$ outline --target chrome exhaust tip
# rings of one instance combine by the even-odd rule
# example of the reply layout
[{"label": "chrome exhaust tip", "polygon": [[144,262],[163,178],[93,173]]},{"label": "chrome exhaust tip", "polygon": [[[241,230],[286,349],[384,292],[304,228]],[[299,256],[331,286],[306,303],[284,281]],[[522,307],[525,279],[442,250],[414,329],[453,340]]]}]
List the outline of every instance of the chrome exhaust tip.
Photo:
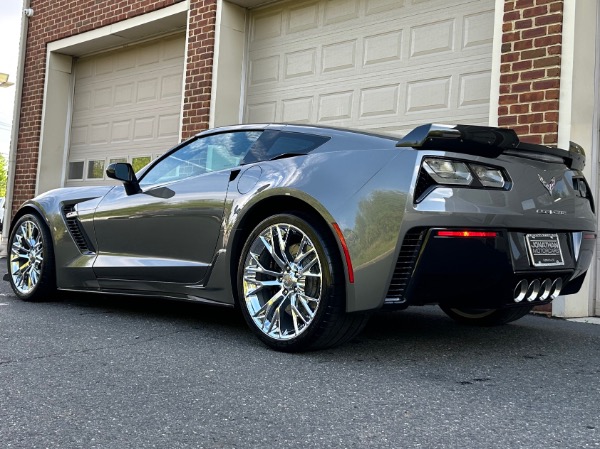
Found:
[{"label": "chrome exhaust tip", "polygon": [[545,301],[550,296],[552,289],[552,281],[550,278],[546,278],[543,282],[541,286],[541,293],[539,297],[540,301]]},{"label": "chrome exhaust tip", "polygon": [[551,291],[552,291],[550,297],[552,299],[554,299],[559,296],[563,286],[563,283],[561,278],[556,278],[552,284]]},{"label": "chrome exhaust tip", "polygon": [[526,297],[528,289],[528,283],[527,281],[523,279],[516,286],[514,290],[514,302],[518,303],[520,302]]},{"label": "chrome exhaust tip", "polygon": [[539,279],[536,279],[530,283],[526,294],[527,296],[527,300],[530,302],[534,301],[537,298],[540,291],[541,285]]}]

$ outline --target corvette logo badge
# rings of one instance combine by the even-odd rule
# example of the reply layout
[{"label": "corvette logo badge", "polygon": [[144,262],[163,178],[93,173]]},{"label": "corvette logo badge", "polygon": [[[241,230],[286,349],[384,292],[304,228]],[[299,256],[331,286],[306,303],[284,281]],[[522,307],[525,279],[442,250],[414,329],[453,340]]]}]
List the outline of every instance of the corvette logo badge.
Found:
[{"label": "corvette logo badge", "polygon": [[541,175],[538,174],[539,179],[543,186],[546,188],[550,195],[551,195],[556,183],[555,177],[552,177],[549,182],[546,182]]}]

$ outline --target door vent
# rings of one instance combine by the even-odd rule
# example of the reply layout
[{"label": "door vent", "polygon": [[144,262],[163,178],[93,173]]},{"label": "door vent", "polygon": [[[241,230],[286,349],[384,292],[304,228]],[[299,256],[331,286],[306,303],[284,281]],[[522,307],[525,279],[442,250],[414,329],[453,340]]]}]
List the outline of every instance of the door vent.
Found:
[{"label": "door vent", "polygon": [[82,226],[79,221],[77,213],[75,210],[75,205],[63,206],[63,215],[69,232],[79,250],[84,254],[91,254],[95,253],[95,250],[89,239],[84,231]]}]

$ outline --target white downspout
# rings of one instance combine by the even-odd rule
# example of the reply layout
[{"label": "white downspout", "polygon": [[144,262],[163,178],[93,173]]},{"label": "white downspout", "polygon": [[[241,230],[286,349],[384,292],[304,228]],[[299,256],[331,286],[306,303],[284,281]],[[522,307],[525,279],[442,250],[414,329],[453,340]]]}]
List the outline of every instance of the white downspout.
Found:
[{"label": "white downspout", "polygon": [[8,161],[8,167],[5,206],[3,219],[2,236],[0,243],[0,255],[6,255],[8,238],[7,232],[10,226],[10,221],[12,218],[12,208],[14,184],[14,180],[16,169],[16,158],[19,130],[21,111],[21,103],[24,75],[24,71],[26,51],[26,44],[29,18],[33,12],[30,8],[30,0],[23,0],[23,16],[21,20],[21,30],[19,46],[19,55],[15,87],[15,97],[11,138]]}]

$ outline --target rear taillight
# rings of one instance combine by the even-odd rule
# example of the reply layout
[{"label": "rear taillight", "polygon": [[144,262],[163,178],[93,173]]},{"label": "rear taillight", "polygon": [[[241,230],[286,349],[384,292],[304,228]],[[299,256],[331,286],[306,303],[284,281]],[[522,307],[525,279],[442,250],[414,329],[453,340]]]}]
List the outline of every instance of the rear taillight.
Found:
[{"label": "rear taillight", "polygon": [[436,236],[441,237],[445,237],[478,238],[496,238],[498,235],[498,233],[494,231],[484,231],[462,230],[436,230]]},{"label": "rear taillight", "polygon": [[593,198],[591,194],[591,191],[587,183],[587,182],[583,176],[574,176],[572,179],[574,191],[577,196],[588,199],[591,206],[593,212],[594,210],[594,205]]},{"label": "rear taillight", "polygon": [[510,179],[504,170],[500,168],[447,158],[433,157],[427,157],[423,159],[414,193],[414,200],[417,204],[436,187],[441,186],[463,187],[485,189],[502,189],[506,190],[510,188]]}]

